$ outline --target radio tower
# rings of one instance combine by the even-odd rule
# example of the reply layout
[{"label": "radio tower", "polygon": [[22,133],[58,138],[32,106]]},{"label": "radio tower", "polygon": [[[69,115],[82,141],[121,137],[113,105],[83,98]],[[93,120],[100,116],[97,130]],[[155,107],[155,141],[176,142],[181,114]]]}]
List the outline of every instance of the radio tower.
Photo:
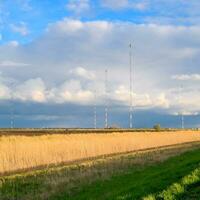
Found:
[{"label": "radio tower", "polygon": [[[181,128],[184,129],[185,128],[184,115],[183,110],[181,107],[182,110],[180,111],[181,121]],[[180,89],[179,99],[180,97],[179,101],[181,102],[179,102],[181,105],[182,101],[182,93],[183,87],[181,84]]]},{"label": "radio tower", "polygon": [[107,84],[108,80],[108,71],[106,68],[105,73],[105,128],[108,128],[108,95],[107,97],[108,93],[107,88],[108,90],[107,86],[108,82]]},{"label": "radio tower", "polygon": [[133,63],[132,58],[133,57],[132,52],[132,45],[130,42],[129,48],[130,46],[129,54],[129,58],[130,72],[129,71],[130,75],[130,89],[129,87],[130,91],[130,101],[129,116],[129,128],[132,129],[133,127],[133,82],[132,78],[133,79],[132,75],[133,71],[132,66]]},{"label": "radio tower", "polygon": [[94,92],[94,129],[98,128],[97,127],[97,117],[96,106],[97,108],[96,103],[96,89]]},{"label": "radio tower", "polygon": [[11,103],[10,116],[10,128],[13,129],[14,127],[14,114],[13,103]]},{"label": "radio tower", "polygon": [[185,125],[184,120],[184,116],[183,111],[181,117],[182,129],[186,128],[185,127],[185,126],[184,123]]}]

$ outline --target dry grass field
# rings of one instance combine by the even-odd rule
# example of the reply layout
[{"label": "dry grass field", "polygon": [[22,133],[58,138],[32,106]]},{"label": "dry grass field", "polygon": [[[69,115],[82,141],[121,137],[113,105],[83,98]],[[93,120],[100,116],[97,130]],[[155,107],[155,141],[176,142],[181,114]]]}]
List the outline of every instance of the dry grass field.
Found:
[{"label": "dry grass field", "polygon": [[154,133],[150,132],[142,133],[123,133],[101,134],[76,134],[62,135],[58,134],[52,135],[30,136],[0,136],[0,173],[2,174],[8,172],[52,164],[57,164],[72,161],[109,154],[126,152],[155,147],[178,144],[187,142],[200,141],[200,132],[196,131],[179,131],[175,132],[162,132]]}]

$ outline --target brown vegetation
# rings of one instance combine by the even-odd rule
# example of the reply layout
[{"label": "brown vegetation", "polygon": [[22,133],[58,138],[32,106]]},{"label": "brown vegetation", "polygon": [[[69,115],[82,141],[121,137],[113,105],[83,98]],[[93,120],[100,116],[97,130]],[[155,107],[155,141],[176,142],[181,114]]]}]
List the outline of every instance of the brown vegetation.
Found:
[{"label": "brown vegetation", "polygon": [[0,173],[8,172],[23,169],[32,168],[43,165],[56,164],[88,158],[116,153],[135,151],[141,149],[151,148],[156,147],[183,143],[187,142],[200,141],[200,132],[194,131],[188,131],[186,132],[180,132],[138,133],[123,133],[101,134],[84,134],[62,135],[58,134],[27,137],[25,136],[4,136],[0,137]]}]

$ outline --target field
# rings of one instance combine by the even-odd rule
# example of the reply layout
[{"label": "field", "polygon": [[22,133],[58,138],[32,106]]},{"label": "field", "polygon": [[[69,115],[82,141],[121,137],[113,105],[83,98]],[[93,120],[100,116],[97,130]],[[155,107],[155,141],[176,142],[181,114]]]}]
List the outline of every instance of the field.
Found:
[{"label": "field", "polygon": [[101,134],[103,133],[95,134],[63,134],[31,136],[0,136],[0,173],[3,174],[21,170],[46,166],[53,164],[67,163],[75,161],[103,155],[115,154],[162,146],[184,143],[187,142],[200,141],[200,133],[196,131],[191,131],[183,132],[166,132],[126,133],[119,133]]},{"label": "field", "polygon": [[6,137],[4,133],[0,138],[0,199],[3,200],[65,200],[94,200],[121,199],[125,200],[140,199],[148,200],[163,199],[167,200],[174,199],[199,199],[200,175],[200,131],[188,131],[154,132],[138,132],[130,133],[126,132],[120,133],[116,132],[107,134],[100,133],[80,134],[43,134],[27,136],[20,134],[10,134]]}]

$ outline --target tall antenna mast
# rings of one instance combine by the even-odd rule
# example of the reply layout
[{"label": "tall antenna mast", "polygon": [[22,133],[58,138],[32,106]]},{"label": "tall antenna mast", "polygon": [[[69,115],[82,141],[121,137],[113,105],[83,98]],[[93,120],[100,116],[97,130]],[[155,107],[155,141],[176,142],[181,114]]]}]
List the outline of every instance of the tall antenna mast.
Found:
[{"label": "tall antenna mast", "polygon": [[106,68],[105,73],[105,128],[108,128],[108,100],[107,93],[108,95],[107,86],[108,82],[107,84],[108,80],[108,71]]},{"label": "tall antenna mast", "polygon": [[11,110],[10,115],[10,128],[13,129],[14,127],[14,114],[13,103],[11,103],[11,108],[10,112]]},{"label": "tall antenna mast", "polygon": [[129,128],[132,129],[133,127],[133,82],[132,78],[133,80],[132,73],[133,72],[132,65],[133,64],[132,57],[132,45],[130,42],[129,49],[130,47],[129,52],[129,58],[130,72],[129,71],[130,75],[130,89],[129,87],[130,91],[130,101],[129,116]]},{"label": "tall antenna mast", "polygon": [[[182,107],[180,112],[181,120],[181,129],[184,129],[185,128],[184,115]],[[179,102],[181,105],[182,101],[182,93],[183,87],[181,84],[180,89],[180,94],[178,95],[180,95],[179,99],[180,97],[180,102]]]},{"label": "tall antenna mast", "polygon": [[[12,93],[11,95],[10,108],[10,128],[13,129],[14,127],[14,116],[15,118],[14,111],[14,99]],[[11,86],[14,84],[13,82]]]},{"label": "tall antenna mast", "polygon": [[185,128],[184,117],[183,111],[181,117],[182,129],[184,129]]},{"label": "tall antenna mast", "polygon": [[96,103],[96,89],[94,92],[94,102],[95,100],[94,105],[94,129],[98,128],[97,127],[97,117],[96,106],[97,108]]}]

